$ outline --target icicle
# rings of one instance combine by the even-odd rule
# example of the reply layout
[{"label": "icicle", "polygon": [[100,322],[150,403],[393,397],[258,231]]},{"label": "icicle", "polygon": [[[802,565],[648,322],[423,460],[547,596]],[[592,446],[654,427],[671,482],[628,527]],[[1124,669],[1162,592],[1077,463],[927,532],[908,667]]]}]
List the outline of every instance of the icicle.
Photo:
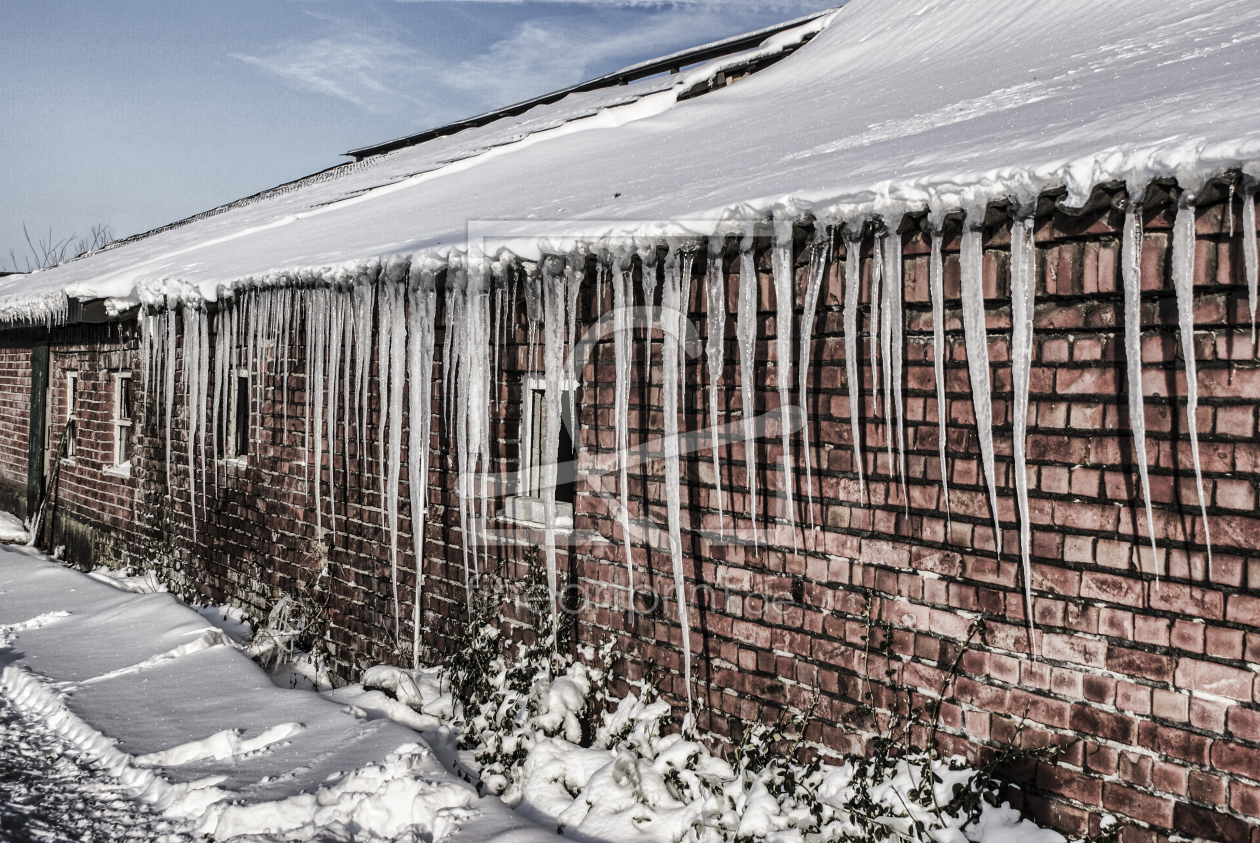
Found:
[{"label": "icicle", "polygon": [[1195,471],[1196,485],[1203,520],[1208,563],[1211,564],[1211,543],[1203,487],[1197,428],[1197,370],[1194,343],[1194,309],[1193,288],[1195,273],[1195,209],[1191,206],[1179,206],[1174,223],[1172,246],[1172,273],[1177,302],[1179,325],[1187,386],[1187,415],[1192,457]]},{"label": "icicle", "polygon": [[[887,378],[881,379],[881,369],[889,355],[885,354],[881,355],[881,322],[884,317],[882,305],[882,291],[881,287],[884,260],[883,237],[877,235],[872,238],[870,298],[869,338],[870,366],[872,375],[873,401],[874,413],[877,417],[880,413],[880,400],[881,380],[887,381]],[[890,432],[892,426],[886,424]],[[889,335],[885,330],[884,335]]]},{"label": "icicle", "polygon": [[771,255],[773,276],[776,294],[776,377],[778,389],[782,455],[782,464],[785,498],[785,512],[792,534],[794,551],[797,548],[794,494],[795,482],[792,470],[793,464],[790,428],[788,421],[790,399],[792,364],[792,323],[794,307],[793,224],[789,219],[776,219],[774,226],[774,243]]},{"label": "icicle", "polygon": [[371,361],[374,344],[372,321],[376,300],[376,274],[369,272],[357,278],[354,293],[355,392],[357,396],[356,425],[359,440],[356,455],[358,460],[360,476],[365,478],[368,464],[367,447],[369,422],[368,411],[368,399]]},{"label": "icicle", "polygon": [[343,368],[341,377],[342,387],[342,403],[344,416],[342,428],[343,434],[343,473],[348,488],[350,479],[351,429],[350,420],[354,397],[352,382],[354,371],[353,355],[354,325],[356,317],[354,309],[354,287],[342,291],[340,298],[342,305],[341,322],[342,326],[340,330],[343,339],[342,362]]},{"label": "icicle", "polygon": [[172,420],[176,381],[175,367],[177,358],[176,345],[177,340],[176,325],[176,313],[172,302],[168,302],[168,309],[164,315],[167,335],[167,347],[165,353],[165,431],[166,453],[166,472],[168,483],[168,495],[173,498],[172,457]]},{"label": "icicle", "polygon": [[[545,388],[545,412],[543,454],[557,455],[559,445],[563,359],[565,288],[563,272],[557,269],[542,272]],[[558,632],[555,518],[555,496],[558,467],[553,456],[542,465],[542,482],[545,528],[545,544],[548,592],[553,635]]]},{"label": "icicle", "polygon": [[861,434],[861,405],[862,386],[858,356],[859,351],[858,318],[860,294],[860,250],[861,246],[860,227],[855,231],[850,231],[846,226],[846,240],[844,325],[846,368],[850,404],[853,462],[859,481],[859,498],[865,498],[862,439]]},{"label": "icicle", "polygon": [[[401,467],[402,417],[405,372],[406,326],[403,299],[405,289],[392,277],[385,280],[390,299],[389,355],[390,359],[388,395],[389,413],[388,423],[387,492],[385,503],[389,533],[394,611],[395,647],[401,642],[401,629],[398,572],[399,492]],[[406,266],[402,269],[405,277]]]},{"label": "icicle", "polygon": [[673,248],[666,259],[662,305],[662,376],[664,431],[665,482],[669,544],[683,651],[683,678],[687,693],[688,713],[692,712],[690,629],[680,531],[680,483],[678,415],[679,343],[682,330],[678,252]]},{"label": "icicle", "polygon": [[811,245],[811,254],[809,284],[806,293],[800,331],[799,374],[798,399],[802,415],[802,445],[805,461],[807,488],[808,516],[811,527],[816,527],[813,510],[812,461],[810,450],[808,400],[808,378],[812,356],[811,352],[816,310],[822,286],[830,264],[831,254],[831,233],[818,222]]},{"label": "icicle", "polygon": [[1252,340],[1254,345],[1256,338],[1256,321],[1258,290],[1258,274],[1260,274],[1260,262],[1257,258],[1255,199],[1255,192],[1249,192],[1244,195],[1243,206],[1243,241],[1244,267],[1248,289],[1249,310],[1252,324]]},{"label": "icicle", "polygon": [[929,273],[929,283],[933,315],[933,353],[936,391],[938,404],[938,446],[942,489],[948,524],[952,521],[948,482],[948,465],[946,455],[946,436],[947,403],[945,392],[944,359],[945,351],[944,332],[942,234],[937,230],[932,234]]},{"label": "icicle", "polygon": [[[720,236],[710,237],[708,249],[708,271],[706,277],[706,300],[707,306],[706,321],[706,356],[709,378],[709,419],[713,465],[720,535],[725,536],[720,459],[719,414],[719,399],[718,386],[722,378],[724,365],[725,328],[727,313],[727,303],[723,273],[723,253],[726,240]],[[620,375],[621,365],[618,361],[618,370]]]},{"label": "icicle", "polygon": [[[694,267],[695,249],[689,245],[686,249],[680,252],[680,310],[682,322],[682,330],[686,330],[688,323],[690,308],[690,296]],[[688,429],[686,396],[687,374],[687,347],[685,343],[680,349],[679,358],[680,379],[679,384],[679,405],[682,409],[683,415],[683,430]]]},{"label": "icicle", "polygon": [[412,265],[408,289],[407,368],[409,405],[408,458],[408,481],[416,572],[415,593],[413,604],[413,667],[420,668],[420,633],[423,623],[424,548],[427,518],[428,486],[432,413],[432,376],[436,314],[436,290],[433,270]]},{"label": "icicle", "polygon": [[885,378],[885,411],[888,422],[888,452],[891,474],[893,466],[893,417],[895,411],[898,458],[896,462],[902,488],[905,511],[909,514],[908,490],[906,480],[904,395],[903,391],[904,333],[903,301],[904,287],[901,235],[892,229],[884,239],[884,263],[883,306],[884,338],[883,343]]},{"label": "icicle", "polygon": [[340,356],[344,346],[345,320],[345,298],[341,289],[332,287],[329,291],[329,305],[327,351],[328,358],[326,367],[327,389],[326,411],[327,415],[326,431],[329,460],[329,502],[330,530],[336,535],[336,477],[337,412],[338,402],[338,378],[341,364]]},{"label": "icicle", "polygon": [[1156,564],[1158,557],[1155,543],[1153,517],[1146,452],[1146,431],[1142,377],[1140,309],[1141,305],[1141,261],[1143,236],[1141,209],[1132,207],[1126,215],[1123,234],[1121,267],[1124,287],[1124,314],[1125,348],[1130,422],[1134,445],[1134,459],[1138,466],[1147,518],[1147,525],[1152,551],[1152,565]]},{"label": "icicle", "polygon": [[209,356],[209,318],[203,304],[197,309],[198,333],[198,366],[196,371],[197,383],[197,397],[196,408],[197,428],[200,444],[200,458],[202,479],[203,514],[208,510],[207,485],[204,481],[206,470],[206,427],[207,419],[206,404],[209,398],[210,361]]},{"label": "icicle", "polygon": [[[585,279],[586,252],[579,252],[570,256],[566,265],[567,307],[567,354],[565,366],[567,386],[575,384],[579,373],[575,371],[576,365],[574,353],[578,331],[578,300],[581,286]],[[577,389],[570,389],[569,411],[573,428],[572,433],[575,448],[579,446],[580,439],[577,435]]]},{"label": "icicle", "polygon": [[1020,526],[1020,548],[1025,588],[1026,608],[1030,632],[1033,622],[1031,587],[1031,524],[1029,513],[1026,462],[1026,438],[1031,365],[1033,353],[1033,323],[1035,296],[1035,255],[1032,234],[1033,220],[1029,218],[1013,221],[1011,232],[1010,280],[1012,329],[1011,352],[1013,387],[1013,446],[1015,482]]},{"label": "icicle", "polygon": [[1002,540],[998,517],[993,445],[991,388],[983,289],[983,258],[981,232],[978,228],[969,228],[963,233],[960,257],[963,322],[974,408],[984,474],[988,487],[995,533],[996,551],[1000,555],[1002,547]]},{"label": "icicle", "polygon": [[219,481],[218,458],[223,452],[220,448],[220,426],[221,410],[227,366],[226,359],[226,334],[224,330],[228,317],[229,309],[228,302],[221,302],[215,320],[215,348],[214,357],[215,383],[212,404],[213,409],[212,426],[215,489],[217,498]]},{"label": "icicle", "polygon": [[757,378],[754,367],[757,325],[759,285],[755,265],[754,238],[751,232],[740,241],[740,267],[736,332],[740,356],[740,380],[747,480],[749,493],[749,511],[754,545],[758,544],[755,430],[756,418],[754,387]]},{"label": "icicle", "polygon": [[626,252],[614,269],[613,279],[615,380],[614,409],[620,483],[619,491],[620,497],[619,521],[621,526],[627,572],[628,608],[634,610],[634,579],[628,503],[628,456],[629,446],[628,407],[632,358],[632,326],[631,257]]},{"label": "icicle", "polygon": [[447,301],[448,311],[447,329],[450,345],[449,382],[453,394],[446,396],[448,412],[454,408],[454,420],[447,423],[454,428],[457,470],[456,489],[461,537],[461,550],[465,575],[466,597],[471,611],[472,595],[475,590],[476,561],[475,552],[477,539],[475,527],[470,526],[473,491],[473,480],[476,462],[475,443],[469,423],[469,411],[472,363],[469,352],[469,332],[475,331],[476,293],[471,287],[474,277],[465,264],[452,262],[447,271]]},{"label": "icicle", "polygon": [[152,316],[149,312],[147,304],[142,302],[137,321],[140,331],[140,342],[142,381],[142,398],[141,407],[147,410],[148,394],[150,378],[150,368],[152,360],[152,352],[151,348],[153,331],[152,324]]},{"label": "icicle", "polygon": [[284,433],[282,442],[287,444],[289,435],[288,421],[289,403],[289,378],[292,346],[293,342],[290,331],[296,328],[295,312],[299,305],[297,294],[290,288],[285,287],[281,294],[281,307],[282,315],[279,336],[283,346],[282,400]]},{"label": "icicle", "polygon": [[194,306],[186,303],[183,307],[184,332],[183,337],[183,373],[186,416],[185,438],[186,442],[189,489],[190,516],[194,544],[197,540],[195,460],[195,446],[197,427],[197,401],[199,378],[199,363],[200,339],[197,333],[201,323],[196,317]]},{"label": "icicle", "polygon": [[443,417],[445,429],[451,431],[451,411],[453,374],[452,351],[456,348],[455,335],[462,326],[462,302],[460,298],[464,292],[460,285],[451,283],[453,279],[453,269],[448,267],[444,298],[446,316],[442,352],[443,396]]},{"label": "icicle", "polygon": [[[308,443],[313,443],[312,478],[317,541],[323,541],[321,490],[322,485],[323,442],[325,373],[330,291],[326,288],[319,288],[311,291],[313,307],[308,317],[307,342],[307,377],[306,388],[308,412]],[[313,435],[311,425],[313,419]],[[330,487],[332,480],[330,471]]]},{"label": "icicle", "polygon": [[656,299],[657,274],[656,265],[656,245],[638,248],[641,265],[640,282],[647,319],[643,365],[644,369],[644,384],[650,389],[652,381],[651,372],[655,326],[657,308],[655,303]]}]

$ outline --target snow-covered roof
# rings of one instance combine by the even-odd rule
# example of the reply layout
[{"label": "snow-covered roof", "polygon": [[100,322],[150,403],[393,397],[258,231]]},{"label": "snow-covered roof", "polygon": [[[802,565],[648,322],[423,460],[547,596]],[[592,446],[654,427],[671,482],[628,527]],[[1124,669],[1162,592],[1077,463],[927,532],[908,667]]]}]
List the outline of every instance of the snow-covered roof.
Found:
[{"label": "snow-covered roof", "polygon": [[[227,210],[30,276],[0,280],[0,317],[19,318],[63,311],[66,296],[93,298],[161,294],[173,280],[211,300],[236,283],[281,282],[293,270],[358,262],[385,255],[423,253],[440,260],[467,245],[470,222],[491,220],[579,221],[591,240],[601,234],[712,233],[724,218],[776,214],[850,220],[927,209],[937,214],[1008,198],[1024,204],[1046,189],[1066,187],[1068,204],[1082,204],[1095,184],[1121,179],[1138,190],[1154,177],[1175,177],[1191,195],[1208,178],[1230,169],[1260,176],[1260,5],[1248,0],[1185,0],[1177,4],[1130,0],[1101,4],[1085,0],[855,0],[802,29],[819,34],[787,58],[745,80],[702,97],[679,101],[678,93],[733,62],[731,56],[672,77],[574,95],[522,115],[327,172]],[[546,245],[533,233],[503,243],[519,256],[534,257]],[[804,34],[799,29],[773,35],[764,51]]]}]

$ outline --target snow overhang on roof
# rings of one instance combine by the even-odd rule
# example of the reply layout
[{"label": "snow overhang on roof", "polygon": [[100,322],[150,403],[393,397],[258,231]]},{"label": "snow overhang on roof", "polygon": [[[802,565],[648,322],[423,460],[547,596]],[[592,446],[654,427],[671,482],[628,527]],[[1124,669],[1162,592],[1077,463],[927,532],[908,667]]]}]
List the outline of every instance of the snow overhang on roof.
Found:
[{"label": "snow overhang on roof", "polygon": [[[771,36],[760,46],[677,74],[569,95],[519,114],[335,169],[56,268],[0,282],[0,319],[64,318],[66,297],[156,301],[189,294],[211,302],[241,284],[281,284],[333,275],[387,256],[418,256],[438,264],[478,246],[468,235],[487,221],[522,234],[497,241],[497,249],[534,259],[549,242],[542,229],[583,232],[555,242],[597,248],[607,236],[710,235],[727,221],[772,216],[853,222],[927,211],[935,221],[960,210],[977,220],[991,201],[1028,209],[1044,191],[1065,190],[1064,205],[1080,206],[1101,183],[1120,182],[1137,195],[1155,178],[1176,179],[1188,201],[1213,177],[1234,170],[1251,190],[1260,169],[1260,6],[1248,0],[1188,0],[1177,5],[1124,0],[1103,6],[1083,0],[1042,3],[1031,0],[855,0],[837,11]],[[743,57],[815,36],[788,57],[736,85],[690,100],[679,95]]]}]

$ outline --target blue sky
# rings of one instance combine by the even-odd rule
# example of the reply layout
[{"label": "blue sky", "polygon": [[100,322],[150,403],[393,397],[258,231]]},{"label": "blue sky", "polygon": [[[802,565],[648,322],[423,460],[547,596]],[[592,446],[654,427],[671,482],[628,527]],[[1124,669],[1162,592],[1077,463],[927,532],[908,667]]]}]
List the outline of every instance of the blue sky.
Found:
[{"label": "blue sky", "polygon": [[107,223],[116,237],[137,233],[347,160],[340,153],[521,100],[652,57],[772,24],[832,5],[826,0],[639,2],[632,0],[529,2],[474,0],[341,3],[299,0],[165,2],[4,0],[0,4],[0,71],[5,112],[0,119],[0,268],[12,269],[10,250],[24,254],[23,223],[35,237],[82,235],[94,224]]}]

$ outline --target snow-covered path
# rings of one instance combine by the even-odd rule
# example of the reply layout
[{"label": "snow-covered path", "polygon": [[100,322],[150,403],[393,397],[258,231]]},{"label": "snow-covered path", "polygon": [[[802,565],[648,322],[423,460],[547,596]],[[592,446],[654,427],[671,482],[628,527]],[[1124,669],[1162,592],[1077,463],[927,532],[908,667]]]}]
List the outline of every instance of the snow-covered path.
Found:
[{"label": "snow-covered path", "polygon": [[54,843],[89,840],[135,841],[178,843],[192,839],[190,835],[176,831],[177,825],[130,798],[122,784],[108,775],[53,730],[17,710],[7,699],[0,695],[0,821],[0,842],[39,841]]},{"label": "snow-covered path", "polygon": [[[5,771],[14,774],[4,786],[38,801],[40,792],[59,791],[58,800],[43,800],[62,817],[63,838],[53,831],[47,839],[83,839],[69,833],[83,823],[121,830],[135,821],[150,832],[160,832],[159,819],[176,833],[222,840],[246,836],[253,840],[509,840],[520,843],[546,834],[446,771],[416,732],[364,708],[306,691],[281,689],[219,629],[168,593],[132,593],[65,567],[25,548],[0,547],[0,697],[4,697]],[[43,811],[27,816],[17,805],[5,815],[4,828],[54,822]],[[112,839],[120,835],[91,833],[90,839]],[[31,839],[31,834],[14,832],[14,839]]]}]

